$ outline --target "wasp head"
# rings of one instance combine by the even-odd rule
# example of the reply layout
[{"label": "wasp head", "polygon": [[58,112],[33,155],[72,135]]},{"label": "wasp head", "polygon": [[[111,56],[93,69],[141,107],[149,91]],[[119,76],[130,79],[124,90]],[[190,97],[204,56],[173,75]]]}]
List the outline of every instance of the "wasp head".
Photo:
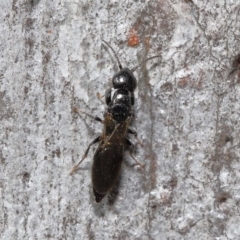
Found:
[{"label": "wasp head", "polygon": [[117,73],[113,76],[112,81],[113,87],[116,89],[122,89],[131,92],[133,92],[136,87],[136,79],[133,74],[131,70],[127,68],[123,68]]}]

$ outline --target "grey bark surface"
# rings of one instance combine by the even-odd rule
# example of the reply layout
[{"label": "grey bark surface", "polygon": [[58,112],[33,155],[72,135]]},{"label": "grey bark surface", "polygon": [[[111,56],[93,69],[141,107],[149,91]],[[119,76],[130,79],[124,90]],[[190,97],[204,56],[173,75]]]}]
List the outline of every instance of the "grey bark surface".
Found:
[{"label": "grey bark surface", "polygon": [[[2,0],[0,6],[1,55],[0,74],[0,210],[0,239],[127,239],[198,240],[215,239],[219,240],[240,239],[240,165],[239,161],[240,153],[240,103],[240,60],[236,58],[240,52],[240,1],[226,0],[211,1],[207,0],[177,1],[173,0],[145,1],[86,1]],[[107,40],[116,51],[123,66],[132,68],[148,57],[156,55],[161,57],[142,64],[134,74],[138,80],[136,95],[135,115],[132,128],[136,129],[144,147],[138,146],[133,156],[146,165],[144,170],[138,167],[126,151],[119,187],[115,202],[111,204],[105,199],[99,204],[95,203],[92,194],[90,173],[93,149],[81,166],[81,170],[70,176],[71,169],[81,158],[88,145],[102,130],[101,124],[84,115],[77,115],[71,110],[75,107],[102,118],[105,106],[95,95],[103,95],[111,83],[111,77],[119,69],[111,51],[105,47],[101,39]],[[128,45],[127,38],[133,29],[141,41],[135,48]]]}]

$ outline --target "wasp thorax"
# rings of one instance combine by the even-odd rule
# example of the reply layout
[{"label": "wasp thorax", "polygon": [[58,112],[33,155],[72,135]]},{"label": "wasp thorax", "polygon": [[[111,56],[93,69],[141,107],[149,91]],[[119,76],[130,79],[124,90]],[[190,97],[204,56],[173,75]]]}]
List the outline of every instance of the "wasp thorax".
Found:
[{"label": "wasp thorax", "polygon": [[111,102],[109,105],[109,110],[111,113],[113,117],[117,122],[121,122],[126,120],[131,114],[131,101],[129,91],[124,90],[122,89],[118,89],[114,94]]},{"label": "wasp thorax", "polygon": [[119,71],[119,72],[114,75],[112,79],[113,87],[116,89],[123,89],[128,91],[133,92],[136,87],[136,79],[131,71],[127,68],[124,68]]},{"label": "wasp thorax", "polygon": [[113,119],[119,123],[120,123],[126,120],[129,116],[131,112],[130,108],[128,106],[119,104],[117,104],[115,105],[110,108],[110,112],[112,113]]}]

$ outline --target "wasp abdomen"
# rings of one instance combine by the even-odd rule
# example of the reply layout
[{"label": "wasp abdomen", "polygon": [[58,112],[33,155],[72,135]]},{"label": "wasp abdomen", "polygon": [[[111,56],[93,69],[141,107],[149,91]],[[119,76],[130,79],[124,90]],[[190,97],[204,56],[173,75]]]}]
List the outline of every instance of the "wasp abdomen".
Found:
[{"label": "wasp abdomen", "polygon": [[105,147],[100,151],[96,151],[92,168],[92,182],[94,191],[104,196],[114,187],[119,177],[121,167],[122,163],[124,149],[124,145],[122,144],[109,144],[111,145]]}]

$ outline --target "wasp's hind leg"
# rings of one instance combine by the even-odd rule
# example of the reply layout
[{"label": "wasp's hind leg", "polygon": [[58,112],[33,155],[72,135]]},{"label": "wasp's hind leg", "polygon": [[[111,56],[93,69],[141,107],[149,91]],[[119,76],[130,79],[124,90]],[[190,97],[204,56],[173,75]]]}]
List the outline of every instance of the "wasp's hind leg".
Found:
[{"label": "wasp's hind leg", "polygon": [[91,146],[96,143],[100,141],[101,140],[101,136],[99,136],[96,138],[90,143],[83,156],[79,163],[73,167],[72,171],[70,172],[70,176],[71,175],[76,171],[78,167],[81,163],[87,156]]},{"label": "wasp's hind leg", "polygon": [[131,148],[130,153],[130,155],[137,164],[138,165],[142,168],[144,168],[144,165],[143,165],[137,161],[135,157],[134,158],[133,153],[136,147],[136,145],[134,145],[127,137],[125,140],[126,145],[130,147]]}]

